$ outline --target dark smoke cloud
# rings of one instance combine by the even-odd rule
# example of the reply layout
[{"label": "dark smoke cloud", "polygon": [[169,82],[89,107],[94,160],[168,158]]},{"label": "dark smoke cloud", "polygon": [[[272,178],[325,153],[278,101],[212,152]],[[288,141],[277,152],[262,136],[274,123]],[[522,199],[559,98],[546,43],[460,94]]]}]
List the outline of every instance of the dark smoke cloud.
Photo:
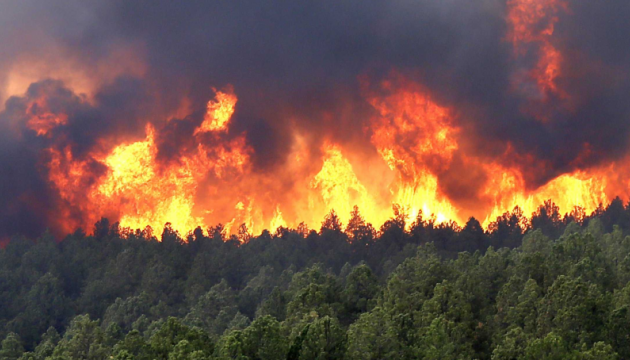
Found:
[{"label": "dark smoke cloud", "polygon": [[[55,138],[40,138],[25,130],[23,123],[24,103],[39,91],[45,91],[55,105],[69,114],[68,125],[55,129],[80,157],[93,148],[96,137],[116,141],[143,137],[146,121],[163,122],[165,127],[158,137],[159,157],[168,160],[185,149],[194,128],[202,121],[205,103],[213,94],[210,88],[233,84],[239,98],[230,137],[246,131],[258,172],[281,165],[291,144],[290,126],[297,126],[315,137],[329,137],[370,147],[368,135],[362,130],[373,112],[361,97],[358,76],[367,75],[375,83],[395,69],[430,88],[437,102],[456,109],[458,122],[466,136],[467,147],[489,157],[504,154],[508,141],[518,154],[530,154],[549,166],[525,170],[532,187],[576,166],[590,166],[628,153],[630,103],[625,98],[630,89],[630,37],[630,5],[622,1],[569,0],[570,13],[561,13],[554,44],[567,56],[559,82],[575,94],[571,110],[554,112],[553,121],[543,124],[520,110],[529,101],[509,88],[515,65],[511,45],[506,42],[505,1],[494,0],[302,1],[63,1],[45,2],[24,0],[3,3],[0,19],[0,86],[7,78],[12,66],[21,56],[43,54],[53,45],[72,55],[88,69],[94,68],[119,44],[134,44],[146,62],[147,70],[143,76],[123,76],[100,87],[92,105],[57,82],[42,82],[32,85],[24,97],[7,99],[0,117],[0,199],[3,205],[0,215],[0,236],[20,232],[37,233],[48,224],[39,214],[57,200],[42,175],[39,152]],[[190,100],[192,113],[184,121],[166,123],[163,114],[174,111],[184,96]],[[452,171],[444,174],[447,191],[470,202],[475,192],[464,191]],[[578,152],[588,141],[591,156],[576,162]],[[476,175],[473,187],[482,182],[482,175]],[[465,168],[458,162],[454,169]]]}]

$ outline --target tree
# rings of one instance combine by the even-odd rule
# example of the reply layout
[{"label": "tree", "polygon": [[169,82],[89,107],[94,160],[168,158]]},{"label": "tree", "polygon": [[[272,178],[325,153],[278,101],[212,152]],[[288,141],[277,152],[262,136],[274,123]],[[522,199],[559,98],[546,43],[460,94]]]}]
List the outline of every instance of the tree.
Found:
[{"label": "tree", "polygon": [[[176,353],[181,355],[184,352],[200,351],[209,356],[214,352],[214,344],[206,333],[202,330],[194,328],[190,328],[183,324],[176,318],[170,317],[162,325],[160,329],[150,338],[149,343],[153,353],[156,359],[168,359],[170,354],[178,344],[182,344]],[[187,343],[181,343],[184,339]]]},{"label": "tree", "polygon": [[93,235],[96,239],[103,239],[107,237],[110,233],[110,223],[108,219],[106,218],[101,218],[99,221],[94,224]]},{"label": "tree", "polygon": [[434,246],[430,244],[419,247],[416,256],[405,260],[390,277],[383,295],[384,299],[384,308],[394,314],[403,314],[421,310],[424,301],[433,296],[433,291],[436,284],[451,277],[451,269],[445,264],[441,260],[438,256]]},{"label": "tree", "polygon": [[217,344],[216,357],[222,360],[251,360],[244,354],[243,343],[243,336],[242,331],[236,330],[225,334],[221,338]]},{"label": "tree", "polygon": [[303,340],[299,355],[299,360],[313,360],[336,359],[342,359],[345,353],[346,337],[345,333],[336,319],[326,316],[316,320],[308,327],[306,335]]},{"label": "tree", "polygon": [[430,325],[423,331],[424,333],[420,339],[419,345],[417,351],[423,358],[430,359],[469,359],[474,358],[474,353],[470,341],[461,341],[469,338],[469,335],[457,324],[448,320],[443,316],[439,316],[432,320]]},{"label": "tree", "polygon": [[602,294],[596,285],[586,283],[580,278],[574,279],[561,275],[549,289],[541,303],[538,320],[539,330],[542,334],[553,332],[564,339],[569,345],[584,341],[591,343],[603,339],[603,335],[605,315],[609,306],[610,298]]},{"label": "tree", "polygon": [[574,357],[574,352],[568,348],[563,338],[552,332],[542,339],[536,339],[529,343],[525,350],[525,354],[521,358],[525,360],[560,360],[569,359]]},{"label": "tree", "polygon": [[549,199],[544,202],[532,216],[531,223],[533,229],[541,229],[544,234],[552,237],[553,238],[559,237],[561,233],[562,221],[558,206]]},{"label": "tree", "polygon": [[346,227],[345,232],[349,239],[351,243],[357,246],[357,250],[363,248],[367,246],[374,240],[375,236],[375,231],[372,225],[366,222],[364,218],[360,214],[358,206],[355,205],[352,210],[350,219]]},{"label": "tree", "polygon": [[348,358],[352,359],[373,360],[391,358],[397,358],[401,353],[401,345],[398,340],[396,332],[391,323],[386,312],[380,307],[375,307],[372,311],[362,314],[357,321],[352,324],[348,330],[348,339],[347,354]]},{"label": "tree", "polygon": [[527,229],[527,221],[520,207],[516,206],[511,212],[506,212],[497,218],[496,221],[490,223],[488,227],[488,232],[490,233],[491,243],[494,247],[498,248],[505,247],[514,248],[520,245],[524,230]]},{"label": "tree", "polygon": [[499,313],[497,315],[497,319],[511,327],[517,326],[523,333],[534,335],[537,329],[538,309],[542,292],[540,288],[534,280],[530,279],[523,284],[519,278],[513,277],[503,288],[498,300]]},{"label": "tree", "polygon": [[234,293],[225,280],[222,280],[220,283],[212,287],[211,290],[201,297],[195,305],[186,316],[184,321],[188,324],[199,327],[205,330],[210,334],[216,336],[221,335],[237,312],[236,299]]},{"label": "tree", "polygon": [[272,291],[270,295],[261,303],[257,310],[256,315],[259,316],[269,315],[281,321],[285,319],[286,314],[286,310],[287,300],[284,294],[279,287],[275,287]]},{"label": "tree", "polygon": [[47,273],[40,278],[36,282],[27,293],[24,303],[25,307],[24,311],[15,318],[13,324],[13,328],[20,333],[21,333],[27,343],[31,343],[38,339],[43,332],[50,327],[59,325],[67,312],[66,307],[68,303],[64,295],[61,285],[56,277],[50,273]]},{"label": "tree", "polygon": [[472,349],[473,339],[478,337],[475,333],[475,325],[470,303],[466,295],[458,289],[450,282],[446,280],[435,286],[433,297],[424,303],[417,323],[420,352],[429,358],[470,358],[474,355]]},{"label": "tree", "polygon": [[103,326],[106,327],[113,323],[120,325],[124,330],[130,330],[132,325],[140,316],[149,314],[150,312],[151,304],[149,296],[144,292],[137,296],[132,296],[124,300],[117,298],[114,303],[107,308],[103,317]]},{"label": "tree", "polygon": [[458,235],[458,240],[457,247],[452,250],[459,251],[467,250],[473,252],[477,250],[485,250],[489,244],[488,243],[489,241],[481,225],[478,220],[471,216],[467,222]]},{"label": "tree", "polygon": [[379,290],[378,280],[367,265],[362,264],[355,267],[346,279],[346,284],[343,295],[345,306],[345,310],[348,315],[348,322],[354,321],[358,314],[368,311],[374,304],[372,300],[377,294]]},{"label": "tree", "polygon": [[33,354],[34,358],[39,360],[48,358],[53,354],[54,350],[58,343],[61,339],[60,335],[54,327],[50,327],[42,337],[42,339],[39,344],[35,348]]},{"label": "tree", "polygon": [[280,324],[278,321],[270,316],[263,316],[253,321],[251,325],[245,329],[242,333],[243,354],[251,359],[261,359],[278,360],[285,359],[287,354],[289,345],[285,336],[283,336]]},{"label": "tree", "polygon": [[105,336],[99,325],[98,320],[91,320],[88,315],[81,315],[74,318],[63,337],[53,352],[53,358],[62,358],[92,360],[103,360],[107,358],[108,354],[108,350],[104,344]]},{"label": "tree", "polygon": [[528,344],[529,340],[528,336],[523,331],[520,327],[512,327],[505,335],[496,346],[492,352],[491,360],[509,360],[522,358],[525,354],[525,350]]},{"label": "tree", "polygon": [[293,298],[287,305],[285,324],[291,327],[294,332],[301,331],[304,325],[324,316],[336,316],[337,311],[341,308],[341,296],[342,290],[338,279],[333,275],[325,273],[318,264],[300,273],[295,274],[289,287],[288,294]]},{"label": "tree", "polygon": [[0,356],[0,360],[16,360],[21,357],[24,352],[24,349],[21,343],[20,337],[15,333],[9,333],[1,343]]},{"label": "tree", "polygon": [[121,359],[131,358],[135,360],[150,360],[154,359],[154,355],[153,350],[145,340],[138,330],[133,330],[126,334],[124,339],[116,344],[111,352]]},{"label": "tree", "polygon": [[342,225],[340,220],[333,208],[326,216],[323,222],[320,230],[320,234],[322,234],[326,231],[342,232]]}]

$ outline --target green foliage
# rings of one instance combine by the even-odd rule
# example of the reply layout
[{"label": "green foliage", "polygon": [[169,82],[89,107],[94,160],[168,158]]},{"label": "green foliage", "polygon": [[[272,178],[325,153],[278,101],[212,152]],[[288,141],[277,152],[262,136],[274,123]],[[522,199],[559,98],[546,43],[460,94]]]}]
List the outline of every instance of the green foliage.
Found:
[{"label": "green foliage", "polygon": [[343,292],[343,300],[346,312],[353,317],[348,321],[352,321],[356,316],[369,310],[374,306],[374,299],[379,292],[378,279],[367,265],[361,264],[354,268],[347,277],[344,291]]},{"label": "green foliage", "polygon": [[289,345],[287,339],[282,333],[281,325],[277,320],[270,316],[264,316],[257,319],[248,327],[242,332],[243,342],[243,351],[244,355],[251,359],[261,359],[278,360],[286,358]]},{"label": "green foliage", "polygon": [[348,341],[347,354],[349,359],[363,359],[368,360],[390,358],[397,358],[400,353],[401,345],[391,320],[386,312],[380,307],[376,307],[372,311],[362,314],[357,321],[352,324],[347,331]]},{"label": "green foliage", "polygon": [[19,335],[15,333],[9,333],[3,341],[2,340],[0,351],[0,360],[16,360],[20,358],[24,352]]},{"label": "green foliage", "polygon": [[156,359],[169,359],[173,352],[177,356],[183,356],[194,351],[201,351],[208,356],[214,352],[214,345],[209,336],[203,330],[196,328],[191,328],[183,324],[176,318],[170,317],[162,325],[160,329],[149,338],[149,344],[152,352]]},{"label": "green foliage", "polygon": [[397,313],[407,313],[420,310],[424,301],[431,297],[436,284],[450,277],[451,269],[438,256],[434,248],[430,246],[423,246],[418,250],[418,254],[413,258],[405,260],[396,270],[389,279],[386,290],[384,294],[384,302],[387,309]]},{"label": "green foliage", "polygon": [[222,280],[220,283],[214,286],[204,295],[200,297],[196,305],[192,307],[191,311],[186,315],[185,322],[193,326],[199,327],[211,334],[217,336],[222,334],[236,314],[238,310],[234,293],[225,280]]},{"label": "green foliage", "polygon": [[113,353],[122,359],[125,359],[130,357],[137,360],[145,360],[152,359],[153,351],[143,336],[136,330],[132,330],[120,341],[113,347]]},{"label": "green foliage", "polygon": [[346,341],[346,336],[345,332],[341,327],[336,319],[326,316],[320,319],[316,319],[313,323],[309,324],[299,352],[299,360],[306,360],[342,359],[344,357]]},{"label": "green foliage", "polygon": [[253,236],[242,226],[243,243],[225,238],[222,225],[208,230],[208,237],[199,229],[187,237],[187,243],[167,225],[157,242],[151,229],[135,232],[117,228],[104,219],[97,224],[94,237],[76,232],[57,244],[49,233],[36,242],[16,236],[0,253],[0,359],[42,360],[67,359],[175,359],[497,359],[630,359],[630,209],[618,201],[588,218],[578,211],[561,218],[552,202],[545,203],[529,221],[518,208],[499,217],[486,232],[473,217],[461,229],[455,224],[440,224],[420,213],[410,226],[406,209],[395,205],[394,215],[377,233],[355,207],[345,228],[334,211],[327,216],[319,232],[309,231],[306,225]]},{"label": "green foliage", "polygon": [[53,352],[52,359],[75,359],[98,360],[106,359],[109,353],[105,343],[105,334],[100,328],[98,320],[91,320],[88,315],[81,315],[74,318],[60,341]]}]

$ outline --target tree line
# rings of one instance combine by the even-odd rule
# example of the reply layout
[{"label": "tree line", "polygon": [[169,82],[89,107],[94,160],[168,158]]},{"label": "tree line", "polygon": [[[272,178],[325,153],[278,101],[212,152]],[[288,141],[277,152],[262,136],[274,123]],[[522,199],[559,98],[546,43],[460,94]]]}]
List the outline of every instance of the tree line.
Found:
[{"label": "tree line", "polygon": [[131,231],[102,218],[89,236],[79,230],[58,242],[49,232],[34,240],[15,235],[0,252],[0,350],[0,359],[471,359],[630,359],[630,207],[618,199],[588,215],[578,208],[563,217],[550,200],[527,219],[518,207],[496,219],[485,231],[473,217],[462,228],[451,222],[440,224],[422,214],[410,220],[403,209],[395,205],[392,218],[377,229],[365,221],[356,207],[348,224],[342,224],[334,211],[325,218],[319,230],[310,230],[303,224],[294,229],[282,228],[253,237],[243,225],[235,235],[227,236],[221,225],[182,236],[166,225],[158,239],[150,228]]}]

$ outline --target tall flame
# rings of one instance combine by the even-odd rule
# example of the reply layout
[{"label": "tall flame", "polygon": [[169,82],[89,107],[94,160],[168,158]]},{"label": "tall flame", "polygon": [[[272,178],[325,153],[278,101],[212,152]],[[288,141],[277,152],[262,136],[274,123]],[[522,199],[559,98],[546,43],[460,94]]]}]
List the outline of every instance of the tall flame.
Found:
[{"label": "tall flame", "polygon": [[396,85],[390,81],[383,82],[382,88],[390,92],[386,97],[368,96],[368,101],[380,115],[372,120],[372,142],[391,170],[396,173],[397,178],[390,188],[393,195],[393,201],[403,206],[414,217],[421,211],[426,214],[435,214],[440,222],[450,219],[454,220],[458,219],[457,211],[447,198],[440,194],[436,173],[448,167],[458,146],[455,136],[458,130],[452,123],[452,115],[449,109],[437,105],[425,89],[416,84],[404,80],[397,76],[400,84]]},{"label": "tall flame", "polygon": [[[78,227],[87,228],[103,215],[112,215],[119,219],[121,226],[134,229],[149,226],[158,230],[167,223],[171,223],[172,228],[184,233],[203,223],[202,217],[195,215],[195,202],[198,186],[210,171],[219,178],[232,170],[242,173],[244,164],[248,161],[248,152],[243,136],[208,149],[201,142],[194,152],[168,164],[161,164],[156,160],[158,150],[155,141],[155,128],[149,123],[146,128],[146,139],[116,146],[107,154],[91,153],[87,160],[75,160],[69,146],[60,151],[54,148],[49,149],[52,158],[49,163],[50,179],[64,200],[76,207],[78,203],[81,211],[89,215],[81,222],[68,221],[67,228]],[[217,92],[219,102],[227,102],[223,105],[214,103],[210,105],[218,109],[234,106],[235,96],[224,97],[224,93]],[[94,172],[95,167],[103,168],[102,175],[98,176]],[[224,120],[229,120],[230,112]]]},{"label": "tall flame", "polygon": [[327,208],[336,210],[342,222],[347,223],[353,206],[356,205],[363,209],[373,209],[374,203],[365,187],[358,179],[350,163],[343,155],[338,146],[325,145],[324,161],[321,169],[315,176],[311,182],[311,187],[319,191]]},{"label": "tall flame", "polygon": [[[618,195],[630,199],[629,191],[630,157],[592,167],[566,165],[570,169],[539,185],[533,185],[528,176],[535,161],[520,161],[533,155],[516,153],[508,144],[504,154],[492,157],[469,146],[463,120],[466,114],[428,87],[395,70],[384,80],[372,82],[367,76],[360,78],[360,93],[369,110],[361,145],[327,133],[311,137],[307,128],[290,118],[285,122],[293,125],[285,130],[291,142],[275,168],[261,170],[255,161],[257,155],[247,133],[235,134],[234,117],[239,99],[232,85],[214,91],[214,97],[207,102],[203,119],[171,120],[163,122],[152,118],[146,127],[144,137],[113,144],[104,140],[88,150],[77,151],[76,145],[53,137],[68,124],[71,115],[58,111],[44,95],[25,104],[25,127],[40,140],[51,140],[43,157],[47,176],[58,198],[57,220],[66,232],[78,227],[88,230],[102,215],[117,220],[122,227],[161,229],[167,221],[177,231],[185,233],[199,226],[206,228],[222,222],[224,231],[245,242],[251,234],[286,227],[298,227],[306,233],[308,224],[315,227],[332,209],[346,225],[356,205],[366,220],[378,226],[388,220],[395,204],[409,217],[432,216],[438,223],[453,221],[461,225],[471,216],[479,218],[487,228],[497,217],[517,206],[528,216],[549,199],[553,199],[563,213],[577,208],[589,213]],[[507,0],[507,39],[512,45],[516,71],[513,85],[527,100],[527,110],[536,113],[536,104],[563,107],[569,97],[560,80],[564,58],[557,44],[556,24],[569,6],[562,0]],[[455,197],[448,183],[461,166],[475,170],[475,181],[465,199]],[[174,124],[186,124],[186,142],[172,154],[161,154],[161,142]],[[534,64],[523,64],[534,58]]]},{"label": "tall flame", "polygon": [[[207,227],[223,221],[226,233],[236,234],[244,242],[251,233],[288,226],[295,227],[303,221],[316,225],[333,208],[343,223],[348,223],[353,207],[358,206],[366,221],[381,225],[391,214],[391,206],[398,203],[409,217],[415,217],[421,212],[439,222],[454,221],[462,225],[470,215],[479,217],[486,227],[498,216],[518,205],[527,216],[548,199],[554,199],[562,212],[570,212],[577,206],[589,212],[608,202],[613,192],[623,192],[625,184],[612,175],[615,171],[611,166],[562,174],[539,188],[529,189],[520,168],[506,163],[500,158],[488,160],[466,151],[459,145],[462,135],[455,109],[436,102],[427,88],[396,73],[372,90],[368,82],[364,81],[365,100],[374,108],[374,116],[368,121],[369,135],[376,157],[357,156],[353,148],[325,140],[319,153],[309,150],[308,141],[295,130],[293,149],[286,159],[285,172],[273,177],[255,171],[250,157],[251,151],[244,133],[229,140],[220,135],[227,132],[237,99],[235,92],[216,92],[216,97],[208,103],[208,115],[194,133],[195,146],[174,159],[159,160],[156,139],[157,127],[148,123],[144,139],[120,144],[108,150],[96,150],[80,159],[75,157],[70,146],[49,148],[49,178],[65,205],[60,212],[67,230],[77,227],[87,228],[103,215],[118,219],[122,227],[141,228],[148,226],[158,229],[169,221],[173,229],[185,233],[199,225]],[[452,200],[442,187],[441,178],[451,165],[456,155],[483,172],[485,180],[478,192],[479,207],[471,210]],[[361,157],[374,165],[367,167],[352,162]],[[320,162],[321,166],[313,168],[312,161]],[[626,161],[615,165],[626,169]],[[388,191],[378,191],[386,183]]]}]

